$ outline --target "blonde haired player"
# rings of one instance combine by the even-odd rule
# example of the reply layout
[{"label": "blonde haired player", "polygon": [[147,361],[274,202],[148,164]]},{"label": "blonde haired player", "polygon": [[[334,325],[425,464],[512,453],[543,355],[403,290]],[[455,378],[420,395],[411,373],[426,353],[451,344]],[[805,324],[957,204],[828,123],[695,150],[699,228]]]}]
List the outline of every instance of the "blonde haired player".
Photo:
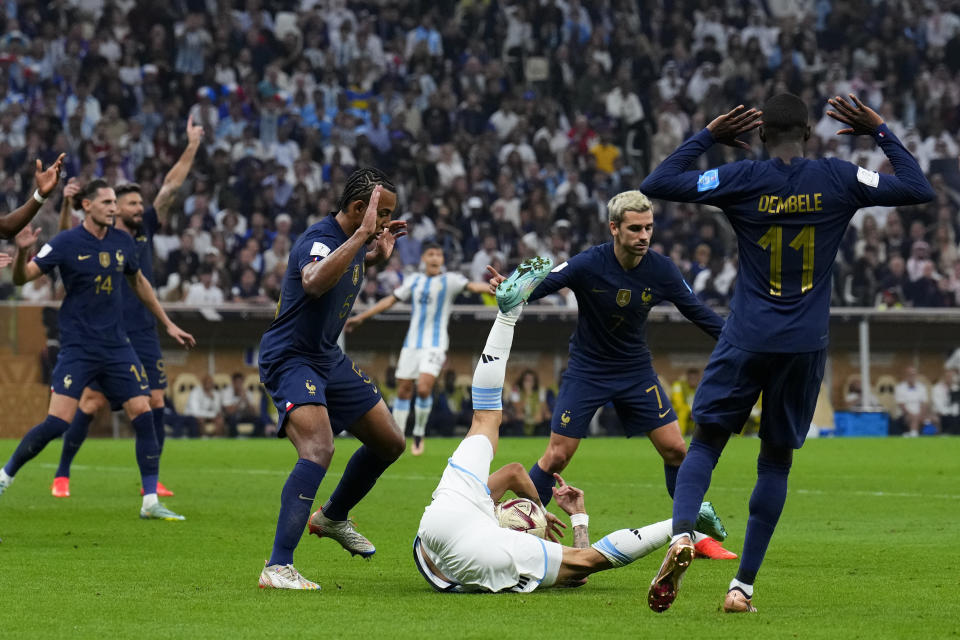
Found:
[{"label": "blonde haired player", "polygon": [[389,309],[399,302],[409,302],[411,306],[410,323],[396,367],[397,393],[392,412],[395,422],[401,430],[405,429],[415,389],[413,441],[411,452],[415,456],[423,453],[426,426],[432,407],[432,392],[435,381],[445,363],[449,340],[447,327],[454,299],[464,290],[479,294],[487,292],[489,285],[485,282],[471,282],[459,272],[444,272],[444,255],[440,245],[433,243],[423,243],[421,251],[422,272],[405,278],[401,286],[369,308],[348,320],[345,329],[349,332],[369,318]]},{"label": "blonde haired player", "polygon": [[[420,572],[434,589],[445,592],[528,592],[540,587],[576,585],[595,572],[624,566],[669,542],[671,529],[669,520],[634,529],[618,529],[590,547],[583,491],[568,485],[557,475],[558,486],[552,490],[558,505],[572,517],[574,547],[563,546],[554,541],[564,526],[554,515],[547,513],[549,541],[499,526],[493,506],[507,490],[540,503],[535,486],[520,463],[512,463],[490,474],[490,466],[497,446],[502,413],[502,389],[516,322],[523,307],[521,302],[506,313],[498,313],[474,372],[473,389],[474,416],[470,430],[449,460],[429,506],[425,509],[414,544],[414,560]],[[534,259],[523,263],[498,291],[524,300],[550,270],[550,260]],[[709,503],[703,503],[698,526],[723,540],[726,532]]]}]

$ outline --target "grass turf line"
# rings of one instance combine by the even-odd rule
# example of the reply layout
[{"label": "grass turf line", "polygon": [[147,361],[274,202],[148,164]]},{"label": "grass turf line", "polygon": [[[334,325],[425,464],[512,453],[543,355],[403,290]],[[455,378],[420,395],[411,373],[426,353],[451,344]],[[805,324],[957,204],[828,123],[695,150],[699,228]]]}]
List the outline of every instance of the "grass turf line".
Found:
[{"label": "grass turf line", "polygon": [[[697,561],[689,572],[673,609],[659,616],[646,609],[645,591],[662,558],[661,550],[625,568],[596,575],[578,590],[545,590],[531,594],[449,595],[433,593],[412,564],[411,545],[421,513],[457,440],[429,439],[424,457],[402,456],[351,515],[379,550],[371,561],[353,558],[332,541],[305,535],[296,554],[296,567],[324,587],[321,593],[261,592],[256,577],[270,551],[282,485],[296,458],[290,443],[270,440],[167,441],[160,478],[178,494],[167,505],[188,517],[182,524],[138,520],[138,482],[132,441],[91,440],[79,451],[67,500],[53,499],[48,492],[60,450],[59,440],[25,467],[0,502],[0,571],[5,587],[0,593],[0,638],[130,637],[147,638],[220,637],[240,638],[309,633],[332,637],[510,637],[520,624],[531,633],[596,638],[760,634],[765,638],[935,638],[960,636],[960,605],[956,596],[960,541],[956,515],[960,505],[960,438],[812,440],[795,457],[788,501],[756,586],[757,616],[726,616],[716,612],[737,561]],[[614,438],[586,440],[563,476],[585,490],[593,540],[616,528],[641,526],[671,515],[659,457],[647,441]],[[710,494],[730,533],[727,546],[739,554],[755,472],[757,440],[734,439],[717,467]],[[545,440],[503,439],[494,466],[517,460],[528,466],[542,453]],[[337,440],[338,449],[315,506],[327,499],[356,444],[351,440]],[[17,442],[1,440],[0,460],[7,459]]]}]

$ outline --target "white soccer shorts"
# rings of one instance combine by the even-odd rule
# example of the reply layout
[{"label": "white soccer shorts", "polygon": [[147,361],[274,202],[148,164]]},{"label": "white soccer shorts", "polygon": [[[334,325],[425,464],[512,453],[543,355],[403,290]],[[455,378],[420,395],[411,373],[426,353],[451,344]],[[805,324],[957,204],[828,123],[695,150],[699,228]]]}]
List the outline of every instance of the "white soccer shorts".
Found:
[{"label": "white soccer shorts", "polygon": [[[562,545],[529,534],[501,528],[494,514],[494,505],[486,485],[493,456],[493,446],[486,436],[476,435],[464,439],[449,460],[431,503],[425,510],[415,543],[415,558],[428,581],[438,590],[461,591],[509,591],[529,592],[540,586],[551,586],[556,580],[562,561]],[[442,574],[458,585],[444,586],[440,577],[428,575],[429,569],[417,557],[418,553],[426,554]]]},{"label": "white soccer shorts", "polygon": [[427,374],[438,377],[446,359],[446,351],[439,348],[421,348],[403,347],[400,353],[396,369],[396,378],[407,380],[417,380],[420,374]]}]

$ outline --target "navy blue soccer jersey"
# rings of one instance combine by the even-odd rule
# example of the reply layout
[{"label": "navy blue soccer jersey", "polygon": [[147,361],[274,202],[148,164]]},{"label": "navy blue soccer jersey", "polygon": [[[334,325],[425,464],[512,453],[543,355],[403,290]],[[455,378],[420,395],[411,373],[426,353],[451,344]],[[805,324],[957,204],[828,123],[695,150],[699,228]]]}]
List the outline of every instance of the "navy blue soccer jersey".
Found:
[{"label": "navy blue soccer jersey", "polygon": [[[144,211],[141,231],[133,238],[135,244],[137,261],[143,274],[149,283],[153,286],[153,263],[152,246],[153,236],[159,227],[159,220],[155,209],[151,206]],[[156,319],[153,315],[140,301],[126,281],[122,284],[123,292],[123,310],[124,326],[129,333],[147,330],[156,330]]]},{"label": "navy blue soccer jersey", "polygon": [[711,133],[706,128],[685,142],[650,174],[639,187],[649,197],[711,205],[721,208],[737,234],[740,270],[723,336],[732,344],[747,351],[793,353],[811,352],[827,347],[833,263],[848,223],[858,208],[875,205],[900,206],[930,201],[935,196],[916,161],[884,124],[873,135],[891,163],[896,175],[879,174],[834,157],[814,160],[794,158],[789,165],[776,158],[764,161],[741,160],[702,172],[688,170],[698,157],[714,143]]},{"label": "navy blue soccer jersey", "polygon": [[349,316],[362,283],[365,248],[361,247],[335,286],[318,298],[307,295],[303,287],[301,270],[312,262],[322,260],[348,239],[333,214],[311,226],[298,239],[291,250],[275,319],[261,340],[259,359],[265,368],[269,369],[291,357],[297,358],[322,367],[333,366],[343,354],[336,341]]},{"label": "navy blue soccer jersey", "polygon": [[697,299],[670,258],[649,250],[636,267],[627,271],[618,263],[612,242],[592,247],[557,266],[531,294],[530,300],[536,300],[563,288],[570,288],[577,298],[579,313],[577,329],[570,340],[569,372],[590,376],[619,375],[625,372],[634,372],[652,367],[652,357],[646,342],[646,319],[650,309],[665,300],[672,302],[680,312],[714,338],[719,337],[724,321]]},{"label": "navy blue soccer jersey", "polygon": [[126,275],[135,274],[139,268],[134,240],[126,233],[110,227],[102,240],[95,237],[82,226],[59,233],[40,249],[33,259],[45,274],[57,266],[67,292],[59,313],[62,346],[105,347],[127,346],[128,342],[123,319],[123,281]]}]

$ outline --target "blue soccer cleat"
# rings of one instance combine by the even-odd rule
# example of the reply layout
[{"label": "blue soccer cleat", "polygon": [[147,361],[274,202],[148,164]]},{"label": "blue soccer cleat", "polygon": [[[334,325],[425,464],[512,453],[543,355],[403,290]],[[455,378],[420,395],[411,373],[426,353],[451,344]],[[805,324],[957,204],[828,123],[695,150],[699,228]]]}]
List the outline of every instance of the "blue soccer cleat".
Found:
[{"label": "blue soccer cleat", "polygon": [[547,277],[553,266],[552,259],[543,257],[535,257],[523,261],[511,275],[499,285],[496,291],[497,304],[501,312],[505,313],[526,302],[534,289]]}]

